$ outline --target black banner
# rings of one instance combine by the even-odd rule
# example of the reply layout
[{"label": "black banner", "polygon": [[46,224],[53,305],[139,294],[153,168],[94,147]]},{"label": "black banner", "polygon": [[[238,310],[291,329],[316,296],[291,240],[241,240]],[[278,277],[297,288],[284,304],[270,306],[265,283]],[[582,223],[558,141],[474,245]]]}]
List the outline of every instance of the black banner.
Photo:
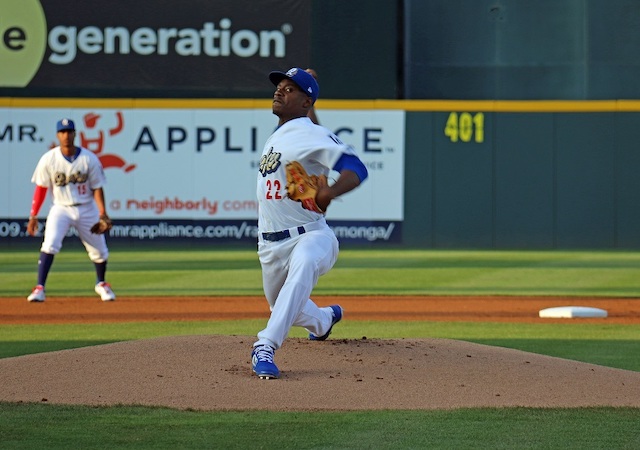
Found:
[{"label": "black banner", "polygon": [[[224,244],[244,243],[253,245],[257,242],[258,236],[257,220],[126,220],[114,219],[114,225],[108,236],[109,242],[135,246],[142,245],[154,245],[172,243],[199,246],[209,243]],[[336,235],[341,244],[379,245],[384,244],[400,244],[402,240],[402,222],[394,221],[329,221],[329,225]],[[25,243],[31,241],[41,241],[44,232],[45,220],[39,221],[39,236],[31,237],[26,233],[27,219],[18,219],[0,218],[0,247],[14,243]],[[77,231],[72,227],[65,237],[73,240],[78,237]]]},{"label": "black banner", "polygon": [[[46,30],[42,30],[42,20],[36,20],[37,14],[23,15],[20,8],[10,8],[3,13],[2,40],[4,47],[0,53],[0,60],[10,58],[11,62],[37,68],[35,74],[24,71],[29,80],[5,80],[0,75],[0,87],[24,87],[36,91],[40,89],[59,89],[62,93],[80,90],[115,91],[124,96],[133,91],[150,90],[162,93],[180,91],[216,95],[233,92],[235,97],[265,92],[266,74],[273,69],[287,69],[293,66],[309,66],[310,2],[303,0],[252,0],[220,1],[186,0],[179,2],[167,0],[115,0],[108,2],[71,2],[63,0],[26,0],[20,5],[43,11]],[[45,51],[38,54],[36,47]]]}]

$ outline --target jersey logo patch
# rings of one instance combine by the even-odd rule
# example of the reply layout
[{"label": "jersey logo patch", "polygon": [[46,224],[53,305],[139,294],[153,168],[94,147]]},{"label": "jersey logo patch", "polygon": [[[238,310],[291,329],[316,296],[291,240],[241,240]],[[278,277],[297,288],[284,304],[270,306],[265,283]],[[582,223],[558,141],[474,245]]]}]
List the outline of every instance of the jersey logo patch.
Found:
[{"label": "jersey logo patch", "polygon": [[269,152],[261,157],[259,167],[259,171],[264,178],[269,174],[275,172],[280,167],[281,163],[280,159],[282,153],[274,152],[272,146],[269,150]]},{"label": "jersey logo patch", "polygon": [[78,172],[71,174],[67,177],[65,173],[61,172],[57,172],[54,176],[54,183],[56,186],[63,187],[70,183],[74,184],[81,183],[85,183],[88,179],[88,174],[84,173]]}]

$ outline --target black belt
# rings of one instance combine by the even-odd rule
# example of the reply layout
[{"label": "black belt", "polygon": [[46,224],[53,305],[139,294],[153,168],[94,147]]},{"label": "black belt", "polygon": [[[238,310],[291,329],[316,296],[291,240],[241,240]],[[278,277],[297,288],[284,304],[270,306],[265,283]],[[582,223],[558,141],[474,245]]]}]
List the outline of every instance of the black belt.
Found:
[{"label": "black belt", "polygon": [[[263,240],[273,242],[279,241],[290,238],[291,234],[289,229],[281,231],[264,233],[262,233]],[[298,235],[304,234],[306,231],[304,226],[297,226]]]}]

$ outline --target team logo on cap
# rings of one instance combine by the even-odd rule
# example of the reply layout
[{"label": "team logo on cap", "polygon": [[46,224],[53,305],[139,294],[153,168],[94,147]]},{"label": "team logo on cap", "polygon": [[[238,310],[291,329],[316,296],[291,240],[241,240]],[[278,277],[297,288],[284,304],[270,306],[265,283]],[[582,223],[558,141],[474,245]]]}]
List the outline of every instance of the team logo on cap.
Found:
[{"label": "team logo on cap", "polygon": [[[290,78],[294,78],[297,74],[298,72],[298,68],[291,68],[286,72],[286,76]],[[313,88],[309,85],[306,89],[306,90],[309,94],[313,94]],[[301,85],[299,84],[303,81],[301,80],[296,82],[298,83],[297,84]]]}]

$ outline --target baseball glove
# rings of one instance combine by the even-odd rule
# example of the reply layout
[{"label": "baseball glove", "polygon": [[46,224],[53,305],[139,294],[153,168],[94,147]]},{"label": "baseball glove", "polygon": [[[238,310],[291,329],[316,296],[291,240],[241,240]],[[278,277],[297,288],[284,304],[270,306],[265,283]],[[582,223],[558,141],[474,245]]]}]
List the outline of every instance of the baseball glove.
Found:
[{"label": "baseball glove", "polygon": [[301,202],[303,208],[309,210],[322,214],[325,212],[320,208],[316,202],[316,197],[319,186],[328,184],[326,175],[309,175],[301,164],[295,160],[286,165],[287,183],[287,194],[290,199],[296,201]]},{"label": "baseball glove", "polygon": [[90,231],[95,234],[103,234],[107,232],[112,229],[113,225],[111,220],[106,214],[101,216],[98,222],[91,227]]}]

